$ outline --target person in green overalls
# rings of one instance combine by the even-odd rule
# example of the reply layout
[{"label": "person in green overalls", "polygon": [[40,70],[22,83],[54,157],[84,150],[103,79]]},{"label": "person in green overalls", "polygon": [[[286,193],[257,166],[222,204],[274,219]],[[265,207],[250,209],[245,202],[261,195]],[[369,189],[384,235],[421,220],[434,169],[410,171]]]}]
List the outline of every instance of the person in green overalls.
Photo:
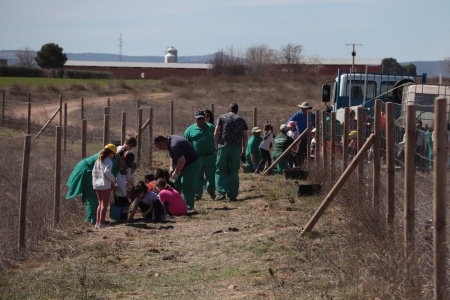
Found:
[{"label": "person in green overalls", "polygon": [[197,187],[198,189],[195,193],[195,200],[201,200],[203,193],[203,185],[206,178],[206,189],[211,199],[215,200],[215,177],[216,165],[215,167],[216,159],[214,136],[215,127],[213,124],[206,122],[205,111],[200,110],[195,113],[195,123],[187,128],[184,134],[184,138],[188,140],[192,144],[202,163],[201,170],[198,179]]},{"label": "person in green overalls", "polygon": [[[293,139],[287,135],[288,128],[285,123],[280,126],[280,132],[275,138],[273,142],[274,144],[274,148],[272,154],[272,159],[275,161],[279,158],[284,151],[293,143]],[[278,162],[276,168],[272,171],[275,173],[283,173],[283,170],[285,170],[289,169],[289,166],[287,157],[285,156]]]},{"label": "person in green overalls", "polygon": [[218,193],[215,199],[216,201],[225,200],[227,196],[230,201],[237,201],[239,189],[239,177],[240,161],[245,159],[245,151],[247,147],[247,143],[248,139],[247,134],[248,127],[246,121],[238,115],[238,104],[231,103],[228,109],[228,113],[220,115],[217,121],[214,136],[215,143],[217,151],[216,171],[215,180]]},{"label": "person in green overalls", "polygon": [[[247,164],[246,167],[246,172],[255,172],[258,168],[258,166],[261,160],[261,154],[259,148],[260,145],[263,139],[261,135],[262,130],[258,127],[254,127],[253,129],[252,127],[252,135],[249,140],[247,146],[245,155]],[[262,169],[257,170],[262,171],[264,166],[261,166]]]}]

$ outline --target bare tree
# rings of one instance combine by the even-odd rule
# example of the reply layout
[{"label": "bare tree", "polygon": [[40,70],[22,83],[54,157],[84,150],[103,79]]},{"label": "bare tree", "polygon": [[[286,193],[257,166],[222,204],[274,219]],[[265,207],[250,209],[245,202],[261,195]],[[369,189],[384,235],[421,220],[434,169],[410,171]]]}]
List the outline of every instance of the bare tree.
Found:
[{"label": "bare tree", "polygon": [[445,57],[442,62],[441,67],[441,68],[443,72],[449,74],[450,76],[450,55],[449,57]]},{"label": "bare tree", "polygon": [[284,69],[288,72],[293,73],[299,73],[301,69],[301,65],[303,61],[303,57],[302,55],[303,49],[303,45],[290,44],[281,47],[277,54],[278,63],[283,65]]},{"label": "bare tree", "polygon": [[222,50],[217,51],[209,63],[212,65],[212,76],[225,75],[241,75],[245,74],[245,70],[244,61],[240,52],[241,51],[235,50],[232,45],[226,51]]},{"label": "bare tree", "polygon": [[245,57],[249,72],[253,74],[258,74],[262,75],[266,73],[270,67],[275,61],[275,51],[267,46],[266,44],[262,44],[255,46],[251,47],[246,50],[246,55]]},{"label": "bare tree", "polygon": [[15,55],[18,60],[18,61],[17,65],[21,66],[30,67],[35,67],[36,65],[35,56],[36,58],[36,51],[32,50],[29,46],[25,46],[24,48],[15,52]]}]

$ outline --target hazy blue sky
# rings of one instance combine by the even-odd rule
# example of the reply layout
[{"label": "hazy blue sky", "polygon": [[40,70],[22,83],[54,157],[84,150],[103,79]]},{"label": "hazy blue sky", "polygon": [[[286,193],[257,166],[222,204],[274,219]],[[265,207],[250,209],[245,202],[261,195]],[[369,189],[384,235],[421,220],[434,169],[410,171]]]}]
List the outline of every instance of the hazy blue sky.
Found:
[{"label": "hazy blue sky", "polygon": [[157,1],[149,0],[131,0],[127,1],[107,0],[2,0],[0,23],[0,50],[11,50],[22,49],[26,46],[38,51],[44,43],[58,43],[66,53],[119,53],[119,35],[123,35],[122,54],[136,56],[163,55],[167,46],[174,46],[178,51],[178,56],[203,55],[230,48],[243,52],[249,47],[264,44],[275,50],[288,43],[304,45],[304,56],[317,56],[323,58],[350,58],[352,47],[345,44],[358,43],[364,46],[357,46],[357,58],[396,58],[399,62],[440,60],[450,55],[450,0],[444,0],[370,0],[182,0]]}]

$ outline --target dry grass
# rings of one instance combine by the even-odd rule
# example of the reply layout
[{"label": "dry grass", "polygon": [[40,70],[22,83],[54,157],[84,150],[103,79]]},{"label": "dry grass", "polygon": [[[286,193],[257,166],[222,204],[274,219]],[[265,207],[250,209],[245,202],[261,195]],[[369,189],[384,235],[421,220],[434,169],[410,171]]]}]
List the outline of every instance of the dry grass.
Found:
[{"label": "dry grass", "polygon": [[[279,175],[269,176],[241,175],[239,202],[219,202],[203,199],[196,204],[196,211],[188,216],[175,218],[164,224],[154,224],[139,220],[130,224],[112,222],[106,230],[98,231],[83,222],[83,206],[79,200],[61,201],[61,225],[52,227],[54,138],[49,134],[33,141],[29,186],[30,192],[27,227],[27,251],[17,252],[17,230],[22,138],[17,138],[17,131],[2,129],[2,138],[9,146],[9,155],[0,157],[0,184],[5,212],[0,228],[3,238],[0,249],[0,299],[376,299],[427,299],[430,290],[420,282],[418,270],[424,263],[417,263],[409,268],[403,257],[402,240],[398,229],[393,238],[386,238],[383,222],[371,209],[367,193],[355,193],[356,182],[353,177],[311,232],[301,237],[301,231],[332,185],[327,170],[311,170],[309,181],[326,183],[321,196],[297,198],[295,184]],[[169,78],[152,87],[152,93],[136,89],[127,92],[130,98],[141,99],[143,107],[152,106],[166,112],[156,116],[155,134],[168,133],[167,102],[172,99],[178,106],[175,132],[180,135],[192,121],[193,112],[199,108],[215,104],[216,115],[225,112],[229,103],[235,101],[241,106],[240,114],[252,121],[253,106],[258,108],[258,124],[266,122],[283,123],[297,110],[296,105],[307,99],[316,109],[322,108],[320,87],[326,78],[272,79],[251,79],[233,78],[184,80]],[[78,159],[77,120],[73,117],[73,138],[63,159],[61,195],[65,195],[65,183]],[[122,95],[110,101],[119,106],[116,111],[136,111]],[[88,114],[93,119],[102,114],[103,102],[92,100]],[[167,164],[166,154],[158,151],[153,159],[153,165],[163,166]],[[100,128],[91,128],[92,142],[90,149],[95,152]],[[144,156],[138,173],[141,179],[150,169]],[[121,89],[129,89],[130,85],[124,82]],[[92,93],[102,94],[95,88]]]}]

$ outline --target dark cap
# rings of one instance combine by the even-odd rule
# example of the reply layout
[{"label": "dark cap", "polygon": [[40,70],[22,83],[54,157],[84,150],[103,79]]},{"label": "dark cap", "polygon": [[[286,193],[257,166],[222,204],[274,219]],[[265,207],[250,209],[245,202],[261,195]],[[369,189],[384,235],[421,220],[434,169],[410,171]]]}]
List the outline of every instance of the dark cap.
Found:
[{"label": "dark cap", "polygon": [[205,112],[202,110],[198,110],[195,114],[195,118],[197,119],[201,118],[205,118]]},{"label": "dark cap", "polygon": [[229,106],[228,110],[231,112],[236,113],[238,112],[238,104],[234,103],[231,103]]}]

